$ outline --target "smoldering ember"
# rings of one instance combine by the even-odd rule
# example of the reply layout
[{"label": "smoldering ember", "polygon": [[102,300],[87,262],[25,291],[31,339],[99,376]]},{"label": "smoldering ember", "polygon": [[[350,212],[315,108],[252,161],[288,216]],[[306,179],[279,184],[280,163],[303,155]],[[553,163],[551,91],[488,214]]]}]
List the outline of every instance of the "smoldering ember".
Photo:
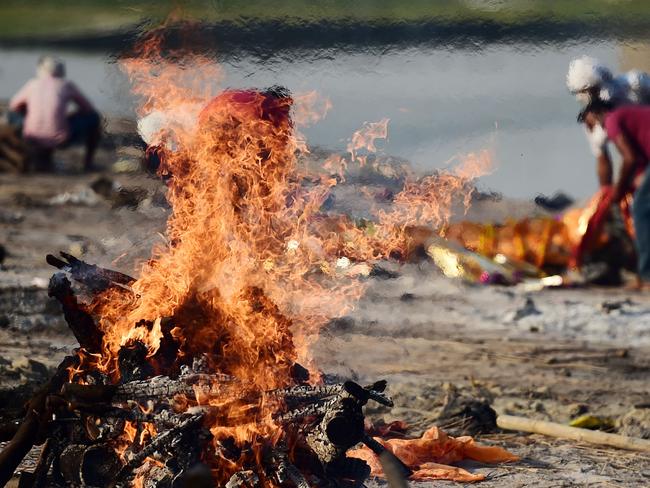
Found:
[{"label": "smoldering ember", "polygon": [[[533,213],[495,193],[477,190],[477,179],[495,170],[494,150],[475,151],[430,174],[420,175],[404,161],[381,154],[389,132],[389,118],[366,123],[349,137],[345,152],[311,147],[304,134],[333,108],[331,102],[317,91],[293,92],[282,86],[230,88],[221,66],[208,56],[167,46],[164,28],[150,31],[118,62],[138,103],[136,121],[110,143],[135,137],[140,145],[137,172],[145,165],[151,174],[132,188],[104,175],[80,176],[81,190],[60,192],[59,182],[35,179],[34,188],[13,194],[0,223],[32,225],[34,217],[10,213],[13,208],[43,210],[45,218],[33,225],[56,230],[80,217],[87,233],[104,232],[97,240],[111,253],[89,248],[92,239],[61,231],[61,239],[38,239],[49,277],[2,288],[0,324],[0,353],[16,345],[9,339],[21,333],[17,317],[56,322],[62,315],[67,331],[50,335],[34,326],[21,361],[0,359],[0,377],[12,380],[0,392],[0,485],[27,487],[342,487],[430,485],[437,482],[482,483],[486,486],[561,486],[609,484],[619,478],[629,486],[650,473],[650,434],[645,386],[647,333],[639,326],[640,346],[627,342],[621,321],[650,314],[650,300],[593,285],[620,283],[636,264],[629,216],[606,212],[604,188],[583,206],[557,196],[537,204],[563,207],[561,214]],[[20,279],[21,238],[18,231],[8,241],[8,270]],[[49,344],[45,359],[37,354],[54,335],[73,336],[76,346]],[[604,327],[612,338],[608,346],[594,342]],[[15,156],[7,160],[25,162],[44,153]],[[509,217],[492,224],[494,213]]]}]

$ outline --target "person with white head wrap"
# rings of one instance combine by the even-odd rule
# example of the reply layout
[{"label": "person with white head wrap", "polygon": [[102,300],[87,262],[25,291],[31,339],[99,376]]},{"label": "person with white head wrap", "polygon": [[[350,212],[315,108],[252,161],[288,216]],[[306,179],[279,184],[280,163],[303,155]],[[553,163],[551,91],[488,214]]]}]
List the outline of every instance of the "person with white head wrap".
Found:
[{"label": "person with white head wrap", "polygon": [[[100,116],[93,106],[74,83],[65,79],[66,72],[63,60],[50,56],[44,56],[39,59],[36,71],[36,77],[28,81],[11,100],[9,106],[10,111],[9,119],[20,131],[24,140],[44,155],[45,166],[49,166],[53,150],[78,143],[86,144],[84,167],[89,170],[92,166],[93,158],[100,135]],[[73,112],[69,112],[72,105],[76,108]]]},{"label": "person with white head wrap", "polygon": [[602,85],[611,81],[613,77],[609,69],[602,64],[596,59],[588,56],[584,56],[571,61],[566,79],[567,86],[572,93],[576,94],[579,100],[587,104],[590,98],[596,95]]},{"label": "person with white head wrap", "polygon": [[598,60],[588,56],[584,56],[571,61],[566,79],[567,86],[571,92],[575,94],[579,101],[584,105],[597,98],[616,106],[626,104],[650,104],[650,78],[647,74],[637,70],[633,70],[615,77],[609,69]]},{"label": "person with white head wrap", "polygon": [[[584,107],[594,100],[605,102],[614,107],[630,104],[650,104],[650,75],[636,70],[616,76],[602,63],[596,59],[588,56],[582,56],[571,61],[566,78],[566,85]],[[607,134],[601,125],[595,124],[592,128],[585,126],[586,135],[592,152],[596,158],[600,185],[605,186],[611,184],[611,161],[607,148]]]}]

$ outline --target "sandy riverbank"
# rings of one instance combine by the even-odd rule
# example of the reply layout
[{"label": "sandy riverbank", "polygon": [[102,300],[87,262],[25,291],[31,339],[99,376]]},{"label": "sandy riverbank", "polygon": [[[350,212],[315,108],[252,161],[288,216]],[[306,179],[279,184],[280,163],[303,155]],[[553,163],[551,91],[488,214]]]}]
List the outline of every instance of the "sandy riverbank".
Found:
[{"label": "sandy riverbank", "polygon": [[[613,417],[619,431],[650,436],[650,427],[635,431],[621,419],[637,405],[648,404],[647,377],[650,370],[650,296],[617,289],[596,288],[529,292],[521,288],[466,285],[443,277],[430,261],[408,264],[382,263],[391,273],[369,279],[368,290],[353,313],[328,325],[313,349],[320,368],[329,373],[360,379],[387,378],[397,406],[390,412],[376,411],[373,416],[407,421],[415,434],[434,423],[452,386],[459,394],[489,400],[497,411],[565,423],[579,411]],[[76,343],[67,331],[57,306],[47,299],[46,283],[53,270],[44,261],[45,254],[62,250],[102,265],[137,275],[137,263],[147,257],[152,245],[160,240],[169,209],[164,199],[164,186],[157,178],[139,174],[112,174],[107,169],[116,159],[139,156],[125,145],[106,142],[100,153],[100,162],[107,170],[104,174],[0,175],[0,242],[8,251],[0,277],[0,369],[3,402],[14,401],[6,395],[18,385],[37,385]],[[504,445],[525,459],[517,465],[498,467],[469,466],[490,476],[482,486],[646,486],[650,479],[650,457],[609,449],[598,449],[565,441],[508,433],[483,435],[482,441]],[[466,217],[478,220],[500,220],[539,212],[532,203],[489,199],[475,202]],[[361,213],[365,207],[355,182],[338,189],[337,206]],[[134,202],[94,194],[90,186],[102,177],[114,183],[126,195],[136,195]],[[648,418],[649,409],[638,409],[635,416]],[[60,156],[73,163],[75,152]]]}]

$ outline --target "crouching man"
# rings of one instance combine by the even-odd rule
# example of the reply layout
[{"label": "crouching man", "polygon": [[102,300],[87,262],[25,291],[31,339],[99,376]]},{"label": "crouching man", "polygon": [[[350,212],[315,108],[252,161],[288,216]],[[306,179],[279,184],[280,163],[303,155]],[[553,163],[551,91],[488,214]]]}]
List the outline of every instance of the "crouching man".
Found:
[{"label": "crouching man", "polygon": [[[638,264],[639,286],[650,287],[650,173],[647,168],[650,157],[650,106],[638,106],[630,105],[614,108],[611,103],[593,99],[579,114],[578,121],[585,124],[590,132],[604,130],[608,139],[614,143],[623,160],[619,176],[615,184],[611,197],[610,205],[618,204],[628,194],[633,194],[632,214],[634,225]],[[608,168],[600,168],[601,184],[612,185],[612,170],[610,162]]]},{"label": "crouching man", "polygon": [[[73,83],[65,79],[65,66],[62,61],[51,57],[44,57],[39,60],[36,77],[28,81],[10,101],[9,122],[21,131],[23,140],[36,156],[42,169],[51,169],[51,158],[54,150],[77,144],[85,144],[84,169],[88,171],[93,168],[93,159],[100,136],[100,116],[88,100]],[[72,105],[74,110],[69,112]]]}]

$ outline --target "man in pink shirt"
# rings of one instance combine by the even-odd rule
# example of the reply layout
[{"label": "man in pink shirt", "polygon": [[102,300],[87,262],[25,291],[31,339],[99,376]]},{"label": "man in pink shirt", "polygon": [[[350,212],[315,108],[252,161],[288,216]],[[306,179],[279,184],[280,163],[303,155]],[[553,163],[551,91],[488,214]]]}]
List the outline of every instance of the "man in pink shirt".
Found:
[{"label": "man in pink shirt", "polygon": [[[45,163],[49,166],[52,153],[54,149],[81,143],[85,144],[86,149],[84,164],[86,170],[91,169],[94,155],[100,135],[100,117],[92,105],[72,82],[65,80],[65,67],[62,61],[49,57],[43,57],[39,62],[36,77],[28,81],[10,101],[10,121],[22,129],[22,136],[25,141],[44,155]],[[76,110],[68,112],[73,104]]]},{"label": "man in pink shirt", "polygon": [[[599,127],[606,131],[608,139],[614,143],[623,160],[619,176],[612,193],[611,204],[618,204],[627,194],[633,194],[632,214],[636,239],[639,278],[645,286],[650,285],[650,172],[646,170],[650,159],[650,106],[628,105],[614,109],[610,103],[594,98],[578,117],[578,121],[584,123],[590,132]],[[601,175],[601,185],[612,185],[612,169],[610,163],[608,168],[604,168]]]}]

